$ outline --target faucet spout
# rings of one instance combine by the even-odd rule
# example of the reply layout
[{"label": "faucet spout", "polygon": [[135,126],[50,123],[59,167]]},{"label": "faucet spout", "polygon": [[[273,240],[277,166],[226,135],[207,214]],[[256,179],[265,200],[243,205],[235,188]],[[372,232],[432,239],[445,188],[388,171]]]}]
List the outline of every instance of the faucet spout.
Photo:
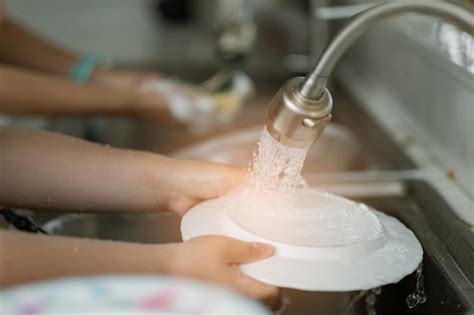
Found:
[{"label": "faucet spout", "polygon": [[285,145],[292,147],[309,147],[319,136],[323,132],[325,125],[331,118],[332,98],[326,87],[327,80],[339,60],[348,49],[366,30],[369,26],[378,21],[401,13],[410,12],[441,16],[470,33],[474,33],[474,14],[460,6],[438,1],[414,0],[412,1],[396,1],[377,5],[355,16],[340,32],[326,49],[317,62],[313,70],[304,78],[294,78],[289,80],[280,90],[271,102],[266,117],[266,125],[267,129],[274,139]]},{"label": "faucet spout", "polygon": [[470,12],[462,7],[444,2],[422,1],[400,1],[377,5],[355,16],[343,29],[335,38],[320,57],[313,69],[307,76],[300,88],[300,93],[305,97],[312,99],[317,99],[323,92],[328,78],[338,61],[348,49],[367,29],[371,25],[376,22],[402,13],[409,12],[440,16],[448,20],[452,23],[465,30],[472,33],[474,29],[474,15]]}]

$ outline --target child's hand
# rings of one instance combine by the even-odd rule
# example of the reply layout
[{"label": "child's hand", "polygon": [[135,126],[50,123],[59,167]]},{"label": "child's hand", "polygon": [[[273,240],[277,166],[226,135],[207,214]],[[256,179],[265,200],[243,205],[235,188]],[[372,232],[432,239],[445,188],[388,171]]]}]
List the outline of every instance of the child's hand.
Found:
[{"label": "child's hand", "polygon": [[267,244],[243,242],[235,239],[218,236],[202,236],[177,245],[172,252],[170,264],[170,271],[172,275],[188,277],[215,283],[234,289],[248,296],[264,300],[268,300],[277,298],[279,291],[276,287],[262,283],[247,276],[241,273],[239,269],[239,264],[257,261],[272,256],[274,251],[272,246]]},{"label": "child's hand", "polygon": [[168,100],[166,96],[142,89],[143,85],[147,82],[161,81],[159,74],[151,72],[128,70],[117,70],[100,67],[96,67],[92,73],[88,81],[90,84],[120,91],[128,91],[131,96],[128,101],[126,106],[125,113],[144,119],[152,121],[165,121],[169,120],[168,114]]},{"label": "child's hand", "polygon": [[96,67],[92,73],[89,79],[89,83],[99,85],[104,87],[122,90],[135,90],[139,88],[144,82],[151,80],[155,80],[159,79],[159,75],[157,73],[141,71],[129,70],[119,70],[111,69],[100,67]]},{"label": "child's hand", "polygon": [[165,105],[166,110],[170,116],[177,122],[191,126],[195,126],[210,125],[214,119],[216,107],[213,97],[204,90],[198,88],[181,82],[163,78],[158,80],[149,80],[144,82],[138,90],[141,97],[137,105],[137,109],[142,112],[142,117],[153,120],[155,115],[143,115],[150,113],[152,114],[156,106],[154,99],[159,98]]},{"label": "child's hand", "polygon": [[169,159],[170,166],[161,171],[168,174],[162,174],[163,181],[161,190],[166,192],[164,199],[167,208],[181,216],[194,205],[202,201],[218,197],[239,186],[244,184],[247,178],[247,172],[242,169],[231,167],[225,165],[207,162],[177,160]]}]

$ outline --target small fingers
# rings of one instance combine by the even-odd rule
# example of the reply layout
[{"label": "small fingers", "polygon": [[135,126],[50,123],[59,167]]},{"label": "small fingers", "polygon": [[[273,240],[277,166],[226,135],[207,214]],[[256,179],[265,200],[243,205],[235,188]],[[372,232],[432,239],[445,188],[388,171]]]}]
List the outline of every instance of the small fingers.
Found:
[{"label": "small fingers", "polygon": [[264,301],[274,301],[278,299],[280,292],[278,287],[272,286],[251,278],[245,275],[238,270],[236,273],[236,278],[235,283],[239,291],[248,296]]},{"label": "small fingers", "polygon": [[227,247],[227,261],[230,263],[247,263],[256,261],[264,259],[269,257],[273,255],[274,249],[272,245],[262,243],[250,242],[245,242],[233,239],[229,239],[229,243]]}]

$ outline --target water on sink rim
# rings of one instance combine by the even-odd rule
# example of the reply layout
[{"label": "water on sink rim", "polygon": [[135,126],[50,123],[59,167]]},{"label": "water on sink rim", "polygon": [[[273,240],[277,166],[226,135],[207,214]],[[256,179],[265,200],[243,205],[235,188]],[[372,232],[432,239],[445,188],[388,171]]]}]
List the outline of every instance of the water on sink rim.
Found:
[{"label": "water on sink rim", "polygon": [[[381,294],[382,290],[382,287],[378,287],[373,289],[361,291],[353,296],[347,305],[344,313],[348,315],[355,305],[363,298],[365,303],[366,314],[371,315],[377,315],[376,308],[377,296]],[[423,265],[421,262],[416,269],[415,289],[414,292],[407,296],[406,300],[406,304],[409,309],[413,309],[418,305],[423,304],[428,300],[424,291],[424,284]]]},{"label": "water on sink rim", "polygon": [[365,303],[366,314],[371,315],[376,315],[376,308],[377,296],[381,294],[382,290],[382,287],[378,287],[368,290],[364,290],[352,296],[345,309],[343,314],[349,314],[356,304],[363,298]]}]

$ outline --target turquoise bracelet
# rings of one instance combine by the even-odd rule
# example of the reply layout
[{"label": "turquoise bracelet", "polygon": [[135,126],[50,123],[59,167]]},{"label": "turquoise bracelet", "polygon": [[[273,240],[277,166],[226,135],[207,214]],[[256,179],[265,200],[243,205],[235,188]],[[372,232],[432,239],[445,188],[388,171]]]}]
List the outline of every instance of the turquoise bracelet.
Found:
[{"label": "turquoise bracelet", "polygon": [[70,77],[72,81],[79,82],[84,82],[88,80],[92,72],[96,66],[100,63],[100,58],[97,56],[92,54],[88,54],[83,57],[75,64],[70,73]]}]

